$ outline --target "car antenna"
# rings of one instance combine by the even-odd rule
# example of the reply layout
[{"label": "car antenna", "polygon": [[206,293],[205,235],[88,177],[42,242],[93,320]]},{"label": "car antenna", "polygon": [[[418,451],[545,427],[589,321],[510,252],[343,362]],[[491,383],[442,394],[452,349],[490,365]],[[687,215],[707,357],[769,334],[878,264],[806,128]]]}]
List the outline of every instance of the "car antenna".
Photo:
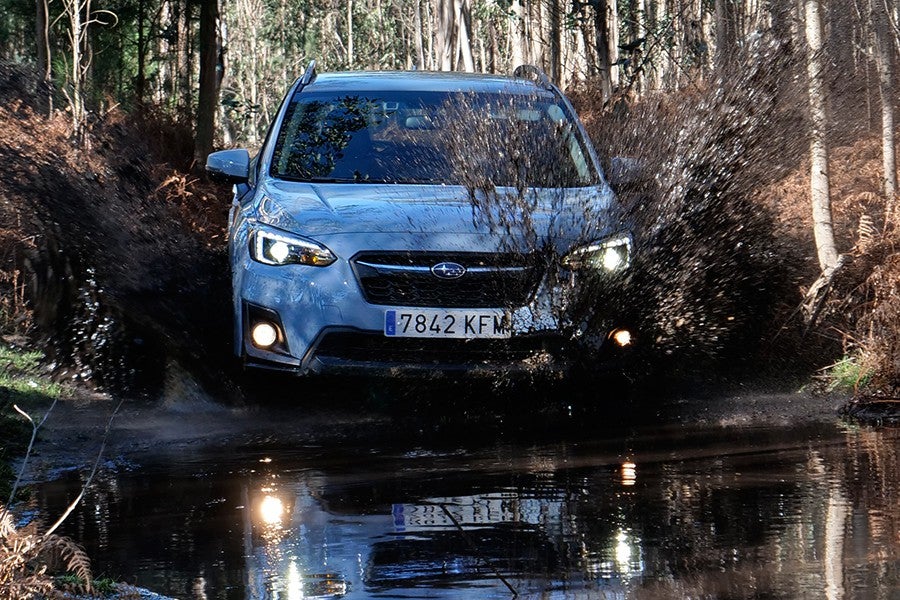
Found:
[{"label": "car antenna", "polygon": [[536,83],[545,90],[553,91],[554,87],[545,73],[536,66],[527,64],[517,66],[513,72],[513,78],[519,78],[528,79]]},{"label": "car antenna", "polygon": [[312,59],[309,63],[302,77],[300,82],[301,86],[305,86],[311,83],[316,77],[316,60]]}]

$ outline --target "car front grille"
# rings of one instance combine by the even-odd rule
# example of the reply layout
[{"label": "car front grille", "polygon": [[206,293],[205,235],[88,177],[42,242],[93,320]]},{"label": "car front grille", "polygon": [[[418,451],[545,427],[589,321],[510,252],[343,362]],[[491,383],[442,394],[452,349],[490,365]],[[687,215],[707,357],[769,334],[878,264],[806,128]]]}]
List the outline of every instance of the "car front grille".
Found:
[{"label": "car front grille", "polygon": [[[515,307],[527,304],[538,286],[541,270],[538,262],[533,255],[509,253],[421,252],[381,252],[358,254],[350,261],[368,303],[380,305],[449,308],[470,308]],[[457,279],[441,279],[432,272],[432,267],[444,262],[462,265],[467,271]]]}]

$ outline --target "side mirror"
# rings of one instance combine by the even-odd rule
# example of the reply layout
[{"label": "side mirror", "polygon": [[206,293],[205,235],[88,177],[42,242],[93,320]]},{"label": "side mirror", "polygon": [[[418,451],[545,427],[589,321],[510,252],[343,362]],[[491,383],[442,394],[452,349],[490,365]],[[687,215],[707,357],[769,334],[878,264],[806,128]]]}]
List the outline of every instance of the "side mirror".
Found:
[{"label": "side mirror", "polygon": [[215,152],[207,156],[206,170],[210,178],[215,182],[238,184],[247,183],[249,179],[250,156],[246,149],[235,149]]},{"label": "side mirror", "polygon": [[627,157],[612,157],[606,174],[608,182],[613,189],[617,191],[623,187],[635,185],[641,182],[643,174],[643,163],[638,159]]}]

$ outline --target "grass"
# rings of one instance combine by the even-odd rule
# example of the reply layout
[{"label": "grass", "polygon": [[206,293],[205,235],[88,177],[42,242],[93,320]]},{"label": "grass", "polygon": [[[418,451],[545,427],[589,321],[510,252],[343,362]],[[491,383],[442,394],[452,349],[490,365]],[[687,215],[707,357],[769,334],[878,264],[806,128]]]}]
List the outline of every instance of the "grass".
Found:
[{"label": "grass", "polygon": [[873,371],[866,366],[858,355],[846,356],[830,366],[823,369],[821,377],[826,385],[826,390],[830,392],[839,391],[853,391],[865,387],[873,377]]},{"label": "grass", "polygon": [[41,361],[44,357],[41,353],[0,344],[0,502],[5,502],[9,495],[15,476],[10,463],[19,458],[25,453],[31,434],[31,425],[20,415],[15,412],[14,405],[30,414],[35,420],[39,420],[53,399],[68,396],[71,392],[67,387],[52,381],[41,372]]},{"label": "grass", "polygon": [[0,388],[5,388],[9,392],[27,397],[57,397],[62,396],[67,392],[63,386],[41,375],[40,370],[40,362],[43,358],[42,354],[38,352],[14,348],[7,346],[0,345]]}]

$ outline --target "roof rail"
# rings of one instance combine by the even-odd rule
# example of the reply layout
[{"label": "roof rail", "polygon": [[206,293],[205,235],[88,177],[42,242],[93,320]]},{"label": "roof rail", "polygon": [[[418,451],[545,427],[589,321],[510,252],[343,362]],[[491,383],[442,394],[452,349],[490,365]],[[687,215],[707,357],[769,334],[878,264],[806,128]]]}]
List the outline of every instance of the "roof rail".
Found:
[{"label": "roof rail", "polygon": [[303,75],[300,80],[301,86],[305,86],[311,83],[316,77],[316,60],[311,60],[308,65]]},{"label": "roof rail", "polygon": [[515,68],[513,72],[513,78],[519,78],[528,79],[534,82],[544,89],[552,91],[554,89],[552,83],[544,72],[536,66],[527,64],[523,64]]}]

